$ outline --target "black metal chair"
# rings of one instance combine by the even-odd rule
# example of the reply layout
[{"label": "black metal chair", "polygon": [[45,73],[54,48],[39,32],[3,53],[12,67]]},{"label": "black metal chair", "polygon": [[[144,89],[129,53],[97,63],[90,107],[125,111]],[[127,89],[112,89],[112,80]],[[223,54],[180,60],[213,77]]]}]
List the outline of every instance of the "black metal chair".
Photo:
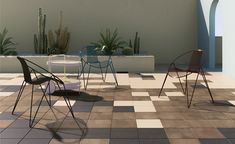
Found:
[{"label": "black metal chair", "polygon": [[[30,107],[30,112],[29,127],[32,127],[33,124],[39,109],[43,99],[45,96],[46,101],[50,107],[51,109],[51,105],[50,86],[50,81],[51,81],[55,82],[60,90],[61,90],[60,84],[61,85],[62,85],[64,90],[65,90],[65,86],[63,81],[53,74],[40,66],[37,64],[31,61],[21,57],[17,57],[17,58],[20,62],[23,70],[24,77],[24,81],[23,81],[17,97],[16,100],[14,107],[12,111],[12,114],[14,114],[15,109],[21,97],[23,92],[26,85],[27,84],[31,84],[32,86],[31,100]],[[41,90],[42,90],[43,94],[41,98],[38,106],[36,110],[35,114],[32,119],[32,113],[33,99],[34,85],[39,85]],[[75,118],[73,113],[71,104],[67,96],[63,96],[64,99],[73,117],[74,118]],[[46,92],[49,87],[49,101],[48,98],[46,96]],[[48,82],[46,85],[45,89],[43,89],[42,84]],[[49,75],[46,75],[40,72],[41,71],[42,71],[48,74]],[[32,77],[33,75],[34,77],[34,78]]]},{"label": "black metal chair", "polygon": [[[179,56],[175,58],[173,62],[170,65],[168,69],[168,71],[166,75],[161,89],[159,93],[159,98],[160,96],[167,78],[169,76],[174,78],[178,78],[182,89],[184,94],[187,96],[187,104],[188,108],[190,108],[194,94],[196,86],[198,79],[200,73],[205,83],[211,98],[212,102],[214,103],[213,97],[209,87],[201,61],[202,59],[203,53],[204,52],[200,49],[196,50],[193,50],[186,52]],[[192,92],[190,100],[189,101],[188,82],[188,76],[193,73],[197,73],[196,78]],[[179,64],[180,62],[178,61],[183,60],[188,62],[187,66],[185,67]],[[185,77],[185,89],[180,79],[184,77]]]},{"label": "black metal chair", "polygon": [[[111,71],[115,80],[116,85],[118,86],[118,83],[115,70],[113,64],[111,56],[105,56],[108,57],[104,60],[102,60],[102,61],[98,59],[98,54],[96,50],[96,47],[92,46],[88,46],[84,48],[80,51],[81,60],[82,64],[82,67],[81,74],[83,74],[84,84],[85,91],[87,88],[88,82],[91,69],[91,68],[95,68],[100,70],[103,82],[104,81],[106,80],[106,77],[108,70],[109,67]],[[85,84],[84,74],[84,70],[86,66],[87,65],[89,66],[87,79]],[[101,69],[105,69],[105,75],[103,75],[103,70]]]}]

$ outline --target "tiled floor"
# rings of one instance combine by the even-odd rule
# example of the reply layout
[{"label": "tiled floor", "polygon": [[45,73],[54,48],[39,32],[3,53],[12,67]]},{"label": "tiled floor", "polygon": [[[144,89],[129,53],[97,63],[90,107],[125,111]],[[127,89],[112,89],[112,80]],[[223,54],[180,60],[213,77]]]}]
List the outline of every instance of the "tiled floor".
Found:
[{"label": "tiled floor", "polygon": [[[105,83],[100,79],[100,75],[92,74],[87,90],[81,89],[80,95],[76,90],[68,92],[69,97],[76,119],[75,121],[69,112],[65,102],[58,92],[52,96],[52,108],[50,108],[45,100],[42,103],[35,121],[33,129],[28,127],[31,87],[27,85],[13,116],[11,112],[23,78],[21,74],[0,74],[0,144],[59,144],[64,143],[87,144],[180,144],[235,144],[235,80],[229,78],[225,76],[220,72],[209,72],[207,78],[216,103],[212,104],[207,90],[201,78],[197,86],[192,106],[188,109],[186,105],[186,97],[181,90],[180,85],[177,79],[169,78],[165,84],[165,88],[160,97],[158,95],[166,73],[137,74],[127,73],[118,73],[117,75],[119,86],[115,87],[113,78],[111,74],[107,74],[107,79]],[[39,89],[35,89],[33,105],[33,112],[35,112],[42,94]],[[189,78],[191,85],[195,76],[191,75]],[[77,83],[75,77],[71,76],[70,79]]]}]

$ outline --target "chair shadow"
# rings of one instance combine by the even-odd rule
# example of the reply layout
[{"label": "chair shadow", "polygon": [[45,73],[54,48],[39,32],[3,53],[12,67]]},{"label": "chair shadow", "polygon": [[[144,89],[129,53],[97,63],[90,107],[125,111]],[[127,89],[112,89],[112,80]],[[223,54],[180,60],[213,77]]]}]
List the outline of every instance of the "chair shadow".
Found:
[{"label": "chair shadow", "polygon": [[88,94],[90,93],[76,91],[72,90],[58,90],[53,93],[51,94],[54,96],[66,96],[71,100],[81,101],[90,102],[95,102],[102,101],[103,99],[103,97],[102,96],[94,95]]}]

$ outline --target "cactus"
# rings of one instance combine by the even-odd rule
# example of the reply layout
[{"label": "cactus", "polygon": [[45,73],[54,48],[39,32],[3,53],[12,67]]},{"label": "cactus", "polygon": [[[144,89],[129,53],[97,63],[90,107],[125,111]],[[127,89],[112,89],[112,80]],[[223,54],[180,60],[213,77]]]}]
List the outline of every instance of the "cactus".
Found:
[{"label": "cactus", "polygon": [[47,35],[45,34],[46,22],[46,15],[43,15],[42,13],[42,9],[40,8],[39,7],[38,23],[38,34],[34,34],[34,45],[35,53],[38,54],[46,54],[47,52]]},{"label": "cactus", "polygon": [[140,36],[139,38],[138,33],[137,31],[135,36],[134,43],[134,54],[139,54],[140,44]]},{"label": "cactus", "polygon": [[55,31],[55,36],[52,31],[51,29],[48,33],[49,50],[51,54],[64,54],[68,51],[70,36],[70,32],[69,34],[68,29],[67,27],[63,28],[62,21],[63,18],[62,11],[60,13],[60,18],[59,22],[60,21],[58,30]]}]

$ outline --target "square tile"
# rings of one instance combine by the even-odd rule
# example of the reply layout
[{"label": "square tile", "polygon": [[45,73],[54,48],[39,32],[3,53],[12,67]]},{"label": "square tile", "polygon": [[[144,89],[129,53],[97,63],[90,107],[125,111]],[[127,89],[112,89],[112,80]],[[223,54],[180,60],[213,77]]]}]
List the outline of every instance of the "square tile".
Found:
[{"label": "square tile", "polygon": [[27,135],[24,137],[27,139],[51,139],[53,137],[54,131],[49,131],[51,130],[45,129],[34,128],[32,129],[31,129]]},{"label": "square tile", "polygon": [[0,97],[3,96],[9,96],[15,93],[16,92],[0,92]]},{"label": "square tile", "polygon": [[136,121],[137,120],[112,120],[112,128],[137,128]]},{"label": "square tile", "polygon": [[163,128],[162,124],[160,120],[161,119],[136,119],[137,127],[138,128]]},{"label": "square tile", "polygon": [[132,106],[114,106],[113,108],[113,112],[134,112],[134,107]]},{"label": "square tile", "polygon": [[150,105],[151,106],[143,106],[139,105],[141,106],[138,105],[136,106],[134,106],[135,113],[136,112],[156,112],[156,111],[155,107]]},{"label": "square tile", "polygon": [[170,144],[169,140],[165,138],[163,139],[140,139],[140,144]]},{"label": "square tile", "polygon": [[20,112],[15,112],[12,116],[12,113],[10,112],[0,112],[0,120],[14,120],[18,118],[22,113]]},{"label": "square tile", "polygon": [[219,128],[218,131],[219,129],[220,133],[222,133],[224,137],[228,138],[235,139],[235,128]]},{"label": "square tile", "polygon": [[[53,106],[67,106],[66,102],[64,101],[59,101],[59,100],[56,102],[55,103]],[[70,102],[72,107],[75,103],[75,101],[74,100],[70,100]]]},{"label": "square tile", "polygon": [[18,129],[13,128],[15,129],[9,128],[5,130],[0,134],[0,139],[5,138],[22,138],[28,133],[30,129],[28,128],[20,129],[22,128]]},{"label": "square tile", "polygon": [[131,139],[110,139],[110,144],[139,144],[139,140]]},{"label": "square tile", "polygon": [[133,101],[114,101],[114,106],[133,106]]},{"label": "square tile", "polygon": [[18,144],[19,141],[21,141],[21,139],[15,139],[17,138],[11,139],[13,138],[9,139],[2,139],[1,137],[0,142],[2,144]]},{"label": "square tile", "polygon": [[32,139],[25,139],[25,138],[18,144],[47,144],[52,140],[50,139],[43,139],[45,138],[41,139],[43,138],[39,139],[36,138]]},{"label": "square tile", "polygon": [[235,100],[228,100],[229,104],[230,102],[234,107],[235,105]]},{"label": "square tile", "polygon": [[155,96],[150,96],[151,100],[154,101],[170,101],[169,97],[167,96],[159,96],[161,97]]},{"label": "square tile", "polygon": [[167,137],[167,136],[164,129],[162,128],[139,128],[138,130],[139,138],[142,139],[166,139]]},{"label": "square tile", "polygon": [[200,143],[203,144],[232,144],[226,139],[199,139]]},{"label": "square tile", "polygon": [[132,96],[149,96],[149,93],[147,92],[132,92],[132,94],[131,92]]},{"label": "square tile", "polygon": [[123,138],[128,139],[138,139],[138,132],[137,128],[112,128],[111,131],[111,139],[116,139],[118,138],[125,139]]},{"label": "square tile", "polygon": [[[109,139],[82,139],[80,143],[81,144],[109,144]],[[76,143],[75,141],[74,143]],[[79,143],[78,141],[77,143]]]},{"label": "square tile", "polygon": [[164,93],[168,96],[186,96],[181,92],[166,92]]},{"label": "square tile", "polygon": [[110,128],[89,128],[87,132],[86,138],[95,139],[93,138],[106,139],[110,138]]}]

